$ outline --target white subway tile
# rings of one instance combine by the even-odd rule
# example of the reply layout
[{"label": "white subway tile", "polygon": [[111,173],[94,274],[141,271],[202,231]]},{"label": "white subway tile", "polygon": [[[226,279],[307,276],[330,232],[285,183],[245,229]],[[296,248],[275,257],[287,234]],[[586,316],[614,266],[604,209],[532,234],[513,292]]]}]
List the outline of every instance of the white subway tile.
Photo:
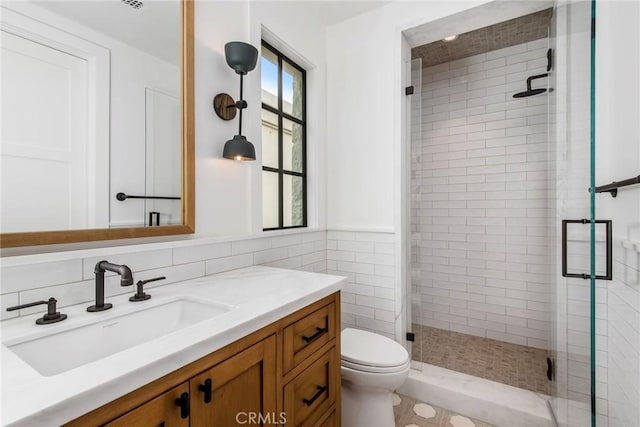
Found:
[{"label": "white subway tile", "polygon": [[308,242],[306,243],[296,244],[292,246],[288,246],[289,257],[293,257],[312,253],[320,249],[318,246],[317,242]]},{"label": "white subway tile", "polygon": [[390,254],[363,253],[355,253],[355,261],[361,263],[368,263],[372,264],[390,266],[394,265],[394,255]]},{"label": "white subway tile", "polygon": [[[349,282],[345,285],[344,290],[349,293],[356,295],[373,297],[375,294],[375,287],[365,285],[357,284]],[[367,305],[365,304],[358,304],[361,305]]]},{"label": "white subway tile", "polygon": [[362,252],[366,252],[370,253],[374,252],[374,243],[369,241],[360,242],[352,241],[345,241],[339,240],[337,243],[337,249],[341,251]]},{"label": "white subway tile", "polygon": [[374,265],[370,264],[364,264],[352,262],[341,261],[337,261],[336,270],[340,271],[365,274],[374,274]]},{"label": "white subway tile", "polygon": [[342,312],[352,314],[359,316],[362,316],[373,319],[375,314],[374,308],[366,306],[362,306],[360,305],[347,303],[343,301],[341,304],[342,308]]},{"label": "white subway tile", "polygon": [[33,264],[8,267],[2,267],[0,284],[2,294],[55,285],[79,281],[83,279],[82,259],[73,259],[64,261]]},{"label": "white subway tile", "polygon": [[295,256],[271,262],[264,264],[264,265],[277,268],[293,269],[297,269],[302,267],[302,256]]},{"label": "white subway tile", "polygon": [[19,313],[18,311],[7,312],[6,309],[10,307],[15,306],[20,304],[19,296],[19,292],[14,292],[0,295],[0,320],[5,320],[11,318],[18,317]]},{"label": "white subway tile", "polygon": [[258,265],[272,262],[284,259],[289,257],[289,253],[286,247],[280,248],[265,250],[258,252],[253,253],[254,259],[254,264]]},{"label": "white subway tile", "polygon": [[356,304],[360,306],[372,307],[372,308],[388,310],[393,311],[394,309],[394,301],[375,297],[371,296],[367,296],[361,295],[356,294]]},{"label": "white subway tile", "polygon": [[293,235],[276,236],[271,238],[271,245],[274,249],[279,247],[296,245],[302,243],[302,235],[298,234],[291,234]]},{"label": "white subway tile", "polygon": [[231,249],[232,255],[236,255],[240,254],[260,251],[272,248],[270,238],[260,238],[258,239],[252,239],[236,241],[232,242]]},{"label": "white subway tile", "polygon": [[[231,255],[231,249],[232,245],[229,243],[218,243],[214,244],[189,247],[173,248],[173,264],[182,264],[210,259],[219,258]],[[134,264],[130,266],[134,269]],[[162,265],[167,265],[167,263],[163,263]],[[85,263],[85,272],[87,267]]]},{"label": "white subway tile", "polygon": [[236,255],[232,256],[209,260],[205,262],[205,267],[206,275],[210,275],[226,271],[247,267],[253,265],[253,256],[250,252],[246,254]]}]

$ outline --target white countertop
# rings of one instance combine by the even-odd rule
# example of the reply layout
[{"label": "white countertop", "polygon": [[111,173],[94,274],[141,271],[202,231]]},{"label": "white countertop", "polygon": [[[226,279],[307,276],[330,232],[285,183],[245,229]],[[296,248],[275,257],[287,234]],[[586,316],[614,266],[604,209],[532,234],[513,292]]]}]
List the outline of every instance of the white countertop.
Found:
[{"label": "white countertop", "polygon": [[[255,266],[169,285],[150,288],[151,300],[133,304],[127,300],[136,290],[106,300],[114,305],[113,309],[98,313],[86,313],[87,303],[59,310],[68,315],[68,320],[50,325],[36,325],[35,321],[42,313],[4,321],[0,323],[3,344],[0,348],[2,368],[2,399],[1,412],[2,425],[23,426],[63,424],[196,360],[316,301],[337,291],[342,287],[343,277],[289,270]],[[6,347],[3,343],[22,337],[66,330],[100,319],[104,320],[134,311],[146,304],[155,304],[176,296],[187,296],[233,306],[228,312],[82,366],[51,376],[43,376]],[[82,351],[83,343],[78,343],[78,351]],[[51,355],[55,358],[55,349],[51,349]]]}]

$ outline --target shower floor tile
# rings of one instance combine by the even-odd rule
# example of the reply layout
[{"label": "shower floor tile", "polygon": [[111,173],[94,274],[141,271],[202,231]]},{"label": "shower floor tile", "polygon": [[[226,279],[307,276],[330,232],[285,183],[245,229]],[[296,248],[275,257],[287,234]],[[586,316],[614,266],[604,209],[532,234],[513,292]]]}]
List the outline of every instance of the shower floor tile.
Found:
[{"label": "shower floor tile", "polygon": [[394,410],[396,427],[492,427],[491,425],[453,412],[421,402],[404,395],[394,394]]},{"label": "shower floor tile", "polygon": [[413,359],[437,366],[494,381],[532,391],[546,394],[550,394],[549,383],[546,376],[547,362],[547,351],[525,346],[420,325],[414,325],[414,331],[416,339],[413,345]]}]

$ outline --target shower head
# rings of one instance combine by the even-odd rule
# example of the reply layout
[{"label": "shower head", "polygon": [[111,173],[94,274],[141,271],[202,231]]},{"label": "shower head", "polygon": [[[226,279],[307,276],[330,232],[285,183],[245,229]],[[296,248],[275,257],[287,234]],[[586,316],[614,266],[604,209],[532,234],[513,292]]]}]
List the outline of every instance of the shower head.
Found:
[{"label": "shower head", "polygon": [[539,94],[546,92],[547,89],[541,88],[539,89],[529,89],[525,91],[517,93],[513,95],[513,98],[520,98],[527,97]]},{"label": "shower head", "polygon": [[523,92],[516,93],[512,98],[521,98],[535,95],[540,94],[546,92],[547,89],[542,88],[536,89],[532,89],[531,84],[532,80],[545,77],[548,77],[548,73],[537,75],[527,78],[527,90]]}]

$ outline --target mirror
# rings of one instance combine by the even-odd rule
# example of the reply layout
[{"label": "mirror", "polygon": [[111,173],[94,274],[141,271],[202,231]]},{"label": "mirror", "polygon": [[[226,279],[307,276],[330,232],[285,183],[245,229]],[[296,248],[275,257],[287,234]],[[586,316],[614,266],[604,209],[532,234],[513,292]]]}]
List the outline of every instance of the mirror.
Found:
[{"label": "mirror", "polygon": [[2,108],[0,144],[0,244],[6,247],[192,233],[194,229],[193,0],[105,0],[88,2],[48,0],[3,1],[0,22]]}]

